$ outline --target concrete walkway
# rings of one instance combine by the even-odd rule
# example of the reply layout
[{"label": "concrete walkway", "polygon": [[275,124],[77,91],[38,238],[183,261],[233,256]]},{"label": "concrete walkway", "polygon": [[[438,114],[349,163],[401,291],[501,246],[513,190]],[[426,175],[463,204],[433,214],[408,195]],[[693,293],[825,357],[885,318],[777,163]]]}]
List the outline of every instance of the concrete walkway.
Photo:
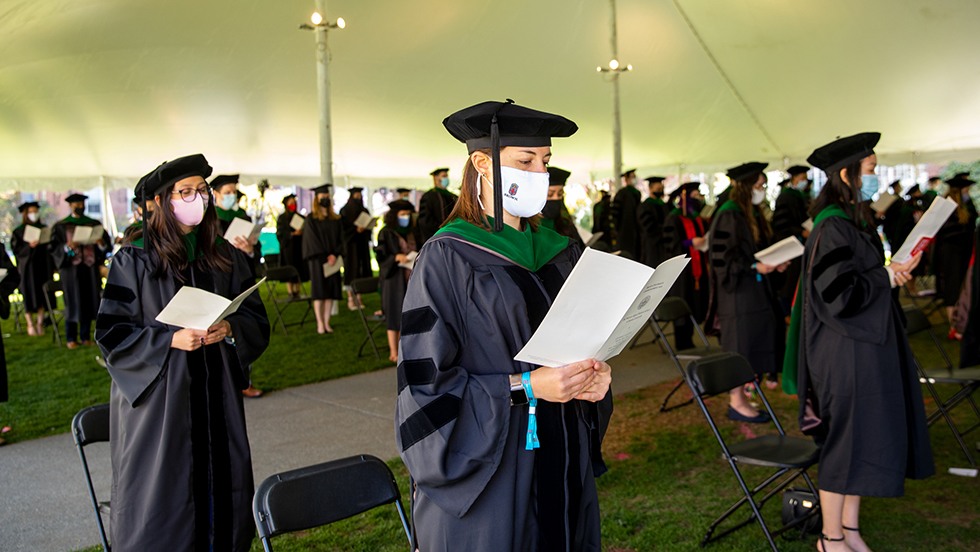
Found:
[{"label": "concrete walkway", "polygon": [[[278,391],[256,400],[246,400],[246,412],[256,485],[269,475],[286,470],[361,453],[371,454],[386,460],[397,456],[394,438],[395,369],[391,368],[331,381]],[[97,545],[99,539],[79,460],[70,434],[54,436],[0,447],[0,549],[11,551],[67,551]],[[657,346],[649,345],[649,331],[643,335],[646,343],[613,359],[613,388],[617,394],[634,390],[677,377],[677,371]],[[86,448],[98,495],[102,501],[108,499],[111,479],[108,445],[96,444]]]}]

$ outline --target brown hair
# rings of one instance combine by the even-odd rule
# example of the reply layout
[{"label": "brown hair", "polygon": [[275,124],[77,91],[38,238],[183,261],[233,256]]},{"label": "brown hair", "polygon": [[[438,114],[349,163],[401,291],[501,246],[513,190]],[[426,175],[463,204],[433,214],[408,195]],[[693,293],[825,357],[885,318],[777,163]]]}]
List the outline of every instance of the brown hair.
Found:
[{"label": "brown hair", "polygon": [[[153,276],[157,278],[169,275],[183,281],[182,272],[188,268],[189,264],[182,231],[174,214],[168,203],[174,188],[175,183],[168,186],[158,195],[161,199],[161,208],[154,210],[154,215],[143,223],[150,229],[148,241],[145,230],[143,234],[145,249],[148,245],[151,252],[155,254],[158,264]],[[208,192],[207,203],[203,219],[197,227],[197,256],[193,264],[198,268],[209,271],[229,272],[233,266],[231,260],[225,252],[217,246],[216,240],[220,237],[220,229],[212,198]]]},{"label": "brown hair", "polygon": [[754,173],[748,177],[734,181],[732,187],[730,198],[739,206],[746,215],[747,220],[754,242],[759,243],[763,237],[768,241],[771,236],[771,231],[768,223],[764,217],[755,217],[755,205],[752,204],[752,191],[755,185],[763,174],[761,173]]},{"label": "brown hair", "polygon": [[963,200],[962,196],[964,189],[959,189],[953,188],[947,195],[947,197],[956,203],[957,207],[956,212],[957,212],[958,222],[961,224],[967,224],[970,219],[970,213]]},{"label": "brown hair", "polygon": [[314,193],[314,200],[312,206],[311,217],[316,220],[336,220],[341,217],[334,211],[332,199],[332,194],[326,194],[330,199],[330,206],[325,208],[320,205],[317,196],[322,194],[320,193]]},{"label": "brown hair", "polygon": [[[492,228],[484,212],[479,203],[477,181],[479,173],[473,164],[472,159],[468,157],[463,167],[461,188],[458,201],[442,226],[453,220],[460,219],[491,232]],[[532,231],[536,231],[540,220],[540,214],[521,220],[531,225]],[[480,149],[479,151],[490,157],[491,149]],[[482,185],[490,185],[489,180],[484,180]]]}]

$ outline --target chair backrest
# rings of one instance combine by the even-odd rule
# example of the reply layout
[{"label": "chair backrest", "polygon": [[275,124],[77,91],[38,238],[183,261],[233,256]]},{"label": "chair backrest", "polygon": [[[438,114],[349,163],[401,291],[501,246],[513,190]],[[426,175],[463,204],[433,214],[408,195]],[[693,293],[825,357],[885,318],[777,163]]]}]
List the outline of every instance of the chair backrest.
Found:
[{"label": "chair backrest", "polygon": [[268,268],[276,267],[281,265],[280,254],[263,254],[264,265]]},{"label": "chair backrest", "polygon": [[657,321],[672,322],[692,315],[689,307],[684,299],[674,296],[669,297],[665,297],[654,311],[654,316]]},{"label": "chair backrest", "polygon": [[84,408],[75,415],[72,421],[72,432],[76,444],[82,447],[97,442],[108,442],[110,438],[109,435],[109,404],[101,404]]},{"label": "chair backrest", "polygon": [[44,292],[48,293],[63,292],[62,282],[60,281],[50,280],[44,283],[42,287]]},{"label": "chair backrest", "polygon": [[754,381],[755,373],[748,361],[739,354],[727,352],[721,352],[691,361],[687,368],[689,379],[697,392],[702,396],[713,396]]},{"label": "chair backrest", "polygon": [[386,504],[395,504],[410,542],[411,536],[401,504],[398,486],[390,469],[378,458],[368,455],[359,455],[268,476],[258,487],[253,498],[253,511],[260,538],[265,543],[273,536],[329,524]]},{"label": "chair backrest", "polygon": [[282,265],[280,266],[267,266],[266,271],[266,278],[272,281],[285,282],[290,281],[299,280],[299,274],[296,268],[290,265]]},{"label": "chair backrest", "polygon": [[905,330],[907,335],[912,335],[924,331],[931,330],[932,326],[924,312],[916,306],[906,306],[903,310],[906,320],[906,325]]},{"label": "chair backrest", "polygon": [[350,286],[354,293],[359,294],[367,294],[377,292],[379,287],[379,277],[369,277],[367,278],[361,278],[353,280],[350,284]]}]

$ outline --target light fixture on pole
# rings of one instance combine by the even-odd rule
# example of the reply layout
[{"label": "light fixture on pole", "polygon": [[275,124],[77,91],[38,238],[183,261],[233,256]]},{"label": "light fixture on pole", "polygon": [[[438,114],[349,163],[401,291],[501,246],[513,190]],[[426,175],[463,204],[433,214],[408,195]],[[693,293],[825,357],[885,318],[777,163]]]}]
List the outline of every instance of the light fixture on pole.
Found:
[{"label": "light fixture on pole", "polygon": [[610,73],[613,89],[613,192],[619,187],[622,170],[622,148],[620,106],[619,78],[620,74],[634,70],[631,64],[623,66],[618,58],[616,11],[615,0],[610,0],[611,8],[611,43],[612,57],[606,67],[599,66],[595,69],[600,73]]},{"label": "light fixture on pole", "polygon": [[332,142],[332,136],[330,110],[330,91],[329,68],[330,56],[327,44],[327,34],[330,29],[342,29],[346,28],[346,21],[342,18],[338,18],[334,23],[324,19],[322,13],[325,13],[325,0],[316,0],[316,9],[311,16],[311,24],[304,23],[298,28],[315,32],[317,63],[317,79],[319,114],[320,160],[321,178],[324,183],[333,183]]}]

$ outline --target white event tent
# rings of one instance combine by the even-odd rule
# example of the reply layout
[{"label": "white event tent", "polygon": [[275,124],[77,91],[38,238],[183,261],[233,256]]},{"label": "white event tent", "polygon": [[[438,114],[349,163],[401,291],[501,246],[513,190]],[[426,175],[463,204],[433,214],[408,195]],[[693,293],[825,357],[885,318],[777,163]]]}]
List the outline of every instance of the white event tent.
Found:
[{"label": "white event tent", "polygon": [[[716,170],[748,160],[766,160],[776,168],[803,160],[814,147],[841,135],[872,129],[884,133],[878,149],[883,163],[970,161],[980,157],[980,33],[978,0],[618,0],[619,60],[635,68],[621,77],[624,166],[669,173]],[[319,182],[314,34],[297,29],[314,12],[313,0],[0,0],[0,190],[58,190],[132,186],[136,178],[166,159],[202,151],[218,172],[240,172],[245,183],[268,177],[273,184],[310,186]],[[328,0],[327,20],[345,17],[347,29],[330,31],[335,176],[341,184],[428,186],[430,169],[447,164],[458,174],[466,151],[443,130],[440,120],[454,110],[483,100],[511,98],[524,105],[563,114],[580,124],[579,134],[555,143],[553,164],[573,170],[572,182],[610,177],[612,149],[612,85],[595,67],[610,62],[610,5],[604,0]]]}]

